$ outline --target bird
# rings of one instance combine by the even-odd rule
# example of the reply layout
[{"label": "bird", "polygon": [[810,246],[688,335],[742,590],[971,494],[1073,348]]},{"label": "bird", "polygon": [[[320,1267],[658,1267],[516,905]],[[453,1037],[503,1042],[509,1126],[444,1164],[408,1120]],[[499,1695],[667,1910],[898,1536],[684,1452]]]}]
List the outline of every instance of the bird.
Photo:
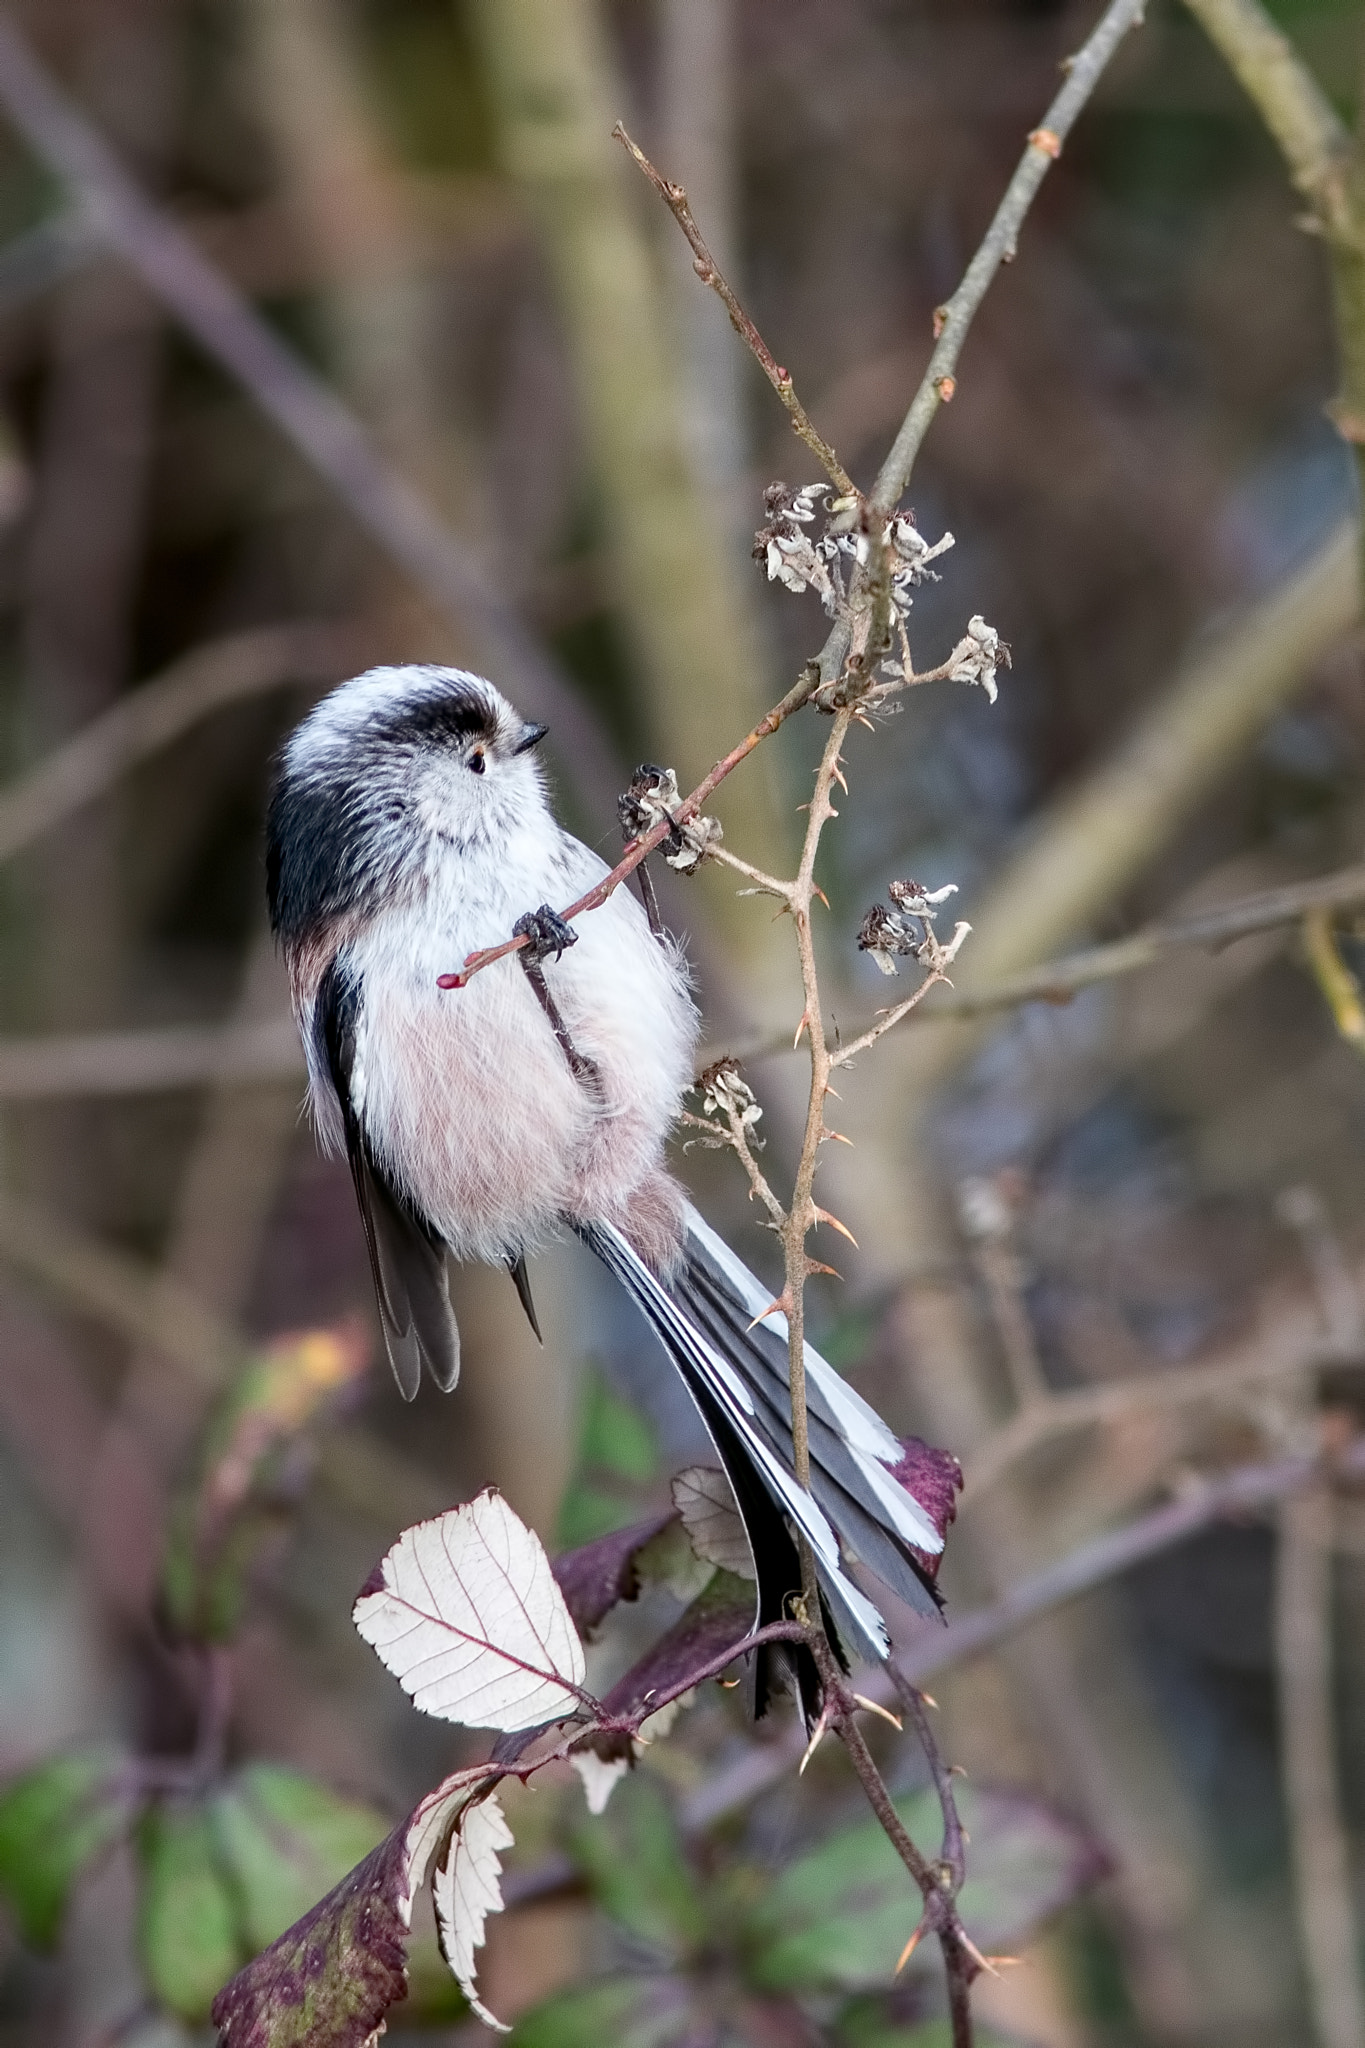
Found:
[{"label": "bird", "polygon": [[[554,908],[590,891],[609,872],[601,857],[557,822],[538,750],[547,726],[522,717],[491,681],[456,667],[379,666],[332,689],[290,735],[277,760],[266,822],[267,893],[306,1059],[310,1109],[323,1150],[349,1159],[388,1357],[404,1398],[416,1397],[424,1368],[440,1390],[452,1390],[460,1373],[459,1335],[449,1296],[449,1259],[506,1265],[538,1336],[527,1260],[567,1230],[594,1252],[643,1315],[692,1398],[729,1479],[755,1561],[757,1625],[789,1618],[801,1579],[797,1533],[811,1546],[826,1621],[840,1655],[885,1659],[891,1646],[883,1613],[848,1568],[855,1559],[918,1612],[940,1612],[934,1580],[944,1518],[884,1420],[807,1344],[810,1491],[794,1477],[786,1324],[761,1283],[695,1209],[666,1165],[665,1146],[692,1080],[699,1019],[683,948],[654,925],[625,887],[567,923]],[[451,989],[439,978],[516,932],[527,942]],[[795,1681],[804,1702],[819,1696],[801,1651]],[[771,1668],[758,1677],[757,1708],[767,1704]]]}]

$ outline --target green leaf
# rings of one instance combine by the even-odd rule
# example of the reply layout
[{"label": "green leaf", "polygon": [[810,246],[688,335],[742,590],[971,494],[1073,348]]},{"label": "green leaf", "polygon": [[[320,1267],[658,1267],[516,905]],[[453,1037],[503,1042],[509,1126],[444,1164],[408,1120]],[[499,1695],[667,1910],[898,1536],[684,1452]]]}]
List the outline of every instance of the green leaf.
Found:
[{"label": "green leaf", "polygon": [[0,1891],[15,1914],[23,1940],[37,1949],[55,1944],[71,1889],[84,1868],[122,1834],[130,1816],[130,1800],[116,1788],[119,1760],[107,1751],[87,1750],[50,1758],[0,1790]]},{"label": "green leaf", "polygon": [[387,1835],[390,1824],[372,1808],[343,1799],[310,1777],[278,1765],[259,1763],[246,1767],[212,1803],[211,1814],[218,1852],[236,1896],[246,1952],[262,1949],[309,1910]]},{"label": "green leaf", "polygon": [[697,2018],[686,1979],[675,1977],[613,1978],[557,1993],[521,2017],[513,2027],[507,2048],[666,2048],[697,2039]]},{"label": "green leaf", "polygon": [[624,1528],[638,1518],[639,1502],[623,1495],[594,1486],[575,1475],[571,1480],[560,1505],[556,1523],[556,1541],[567,1548],[577,1549]]},{"label": "green leaf", "polygon": [[616,1394],[598,1374],[590,1383],[581,1430],[578,1460],[587,1469],[597,1469],[636,1484],[646,1484],[654,1474],[658,1457],[654,1435],[648,1421],[632,1406]]},{"label": "green leaf", "polygon": [[603,1815],[583,1821],[572,1833],[571,1849],[602,1908],[638,1938],[669,1953],[687,1953],[702,1940],[707,1923],[700,1893],[664,1791],[652,1775],[635,1771],[620,1785]]},{"label": "green leaf", "polygon": [[[854,1989],[890,1982],[900,1951],[919,1918],[919,1896],[895,1851],[874,1820],[836,1834],[782,1873],[751,1915],[746,1933],[751,1980],[761,1988],[792,1992],[833,1985]],[[1103,1856],[1081,1831],[1041,1804],[1024,1796],[963,1786],[958,1794],[959,1810],[969,1834],[968,1879],[960,1898],[963,1920],[973,1939],[986,1953],[1015,1946],[1039,1921],[1059,1909],[1105,1869]],[[942,1827],[937,1800],[928,1789],[896,1802],[901,1819],[926,1854],[936,1851]],[[931,1962],[927,1943],[915,1958],[921,1968]]]},{"label": "green leaf", "polygon": [[164,1805],[149,1810],[138,1833],[143,1875],[139,1917],[139,1945],[148,1982],[158,2000],[182,2018],[193,2021],[206,2019],[216,1991],[232,1976],[242,1958],[236,1907],[230,1880],[219,1860],[215,1832],[209,1814],[199,1805]]},{"label": "green leaf", "polygon": [[612,1532],[639,1516],[640,1503],[631,1490],[649,1483],[657,1468],[657,1449],[653,1432],[645,1419],[608,1386],[598,1371],[589,1376],[583,1399],[574,1471],[560,1508],[556,1538],[563,1547],[577,1547]]}]

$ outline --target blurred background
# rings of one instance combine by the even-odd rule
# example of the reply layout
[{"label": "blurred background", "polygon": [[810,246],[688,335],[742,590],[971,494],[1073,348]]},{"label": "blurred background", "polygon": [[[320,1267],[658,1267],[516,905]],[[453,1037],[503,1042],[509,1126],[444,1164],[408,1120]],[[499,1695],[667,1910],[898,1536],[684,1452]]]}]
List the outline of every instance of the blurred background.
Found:
[{"label": "blurred background", "polygon": [[[465,1379],[405,1410],[375,1353],[370,1284],[346,1166],[317,1156],[263,899],[262,819],[274,749],[323,688],[375,660],[468,663],[552,727],[547,757],[566,819],[613,859],[616,795],[642,756],[674,766],[684,790],[783,692],[826,632],[817,604],[770,587],[749,556],[767,482],[816,478],[668,217],[608,136],[617,117],[690,196],[704,232],[825,436],[869,486],[928,358],[933,310],[953,289],[1096,7],[1001,0],[35,0],[4,18],[154,206],[115,251],[92,212],[109,175],[0,37],[0,1029],[0,1773],[94,1738],[158,1757],[193,1749],[201,1672],[167,1623],[162,1556],[207,1423],[244,1353],[306,1330],[335,1333],[270,1493],[231,1664],[228,1755],[293,1765],[393,1818],[468,1750],[414,1713],[350,1628],[353,1593],[401,1526],[493,1481],[550,1542],[577,1542],[646,1511],[697,1447],[696,1426],[625,1308],[568,1248],[538,1261],[539,1349],[501,1272],[457,1275]],[[1143,924],[1345,867],[1361,857],[1365,680],[1350,564],[1355,468],[1325,409],[1337,386],[1328,271],[1269,138],[1190,15],[1154,0],[1071,137],[980,315],[908,494],[925,538],[957,537],[911,614],[918,663],[939,662],[978,611],[1013,648],[998,704],[959,686],[928,687],[849,749],[850,795],[822,853],[824,991],[845,1027],[887,999],[854,934],[892,877],[960,886],[963,989]],[[1365,1070],[1290,924],[967,1029],[915,1019],[850,1075],[822,1198],[850,1225],[808,1310],[835,1360],[888,1416],[960,1455],[969,1480],[942,1583],[959,1613],[1217,1471],[1355,1430],[1365,1268]],[[1091,1847],[1062,1913],[1016,1915],[1025,1963],[980,1994],[998,2037],[1045,2045],[1350,2042],[1365,1891],[1365,1519],[1345,1488],[1314,1510],[1225,1519],[934,1680],[944,1750],[979,1782],[1041,1801]],[[0,1925],[0,2040],[7,2045],[205,2039],[193,2003],[148,1995],[135,1853],[125,1846],[86,1874],[47,1957]],[[795,1159],[803,1069],[770,1045],[800,1014],[790,937],[720,869],[659,885],[695,963],[708,1050],[745,1056],[778,1186]],[[493,1928],[483,1982],[508,2018],[634,1953],[572,1877]],[[855,1812],[846,1771],[824,1759],[802,1784],[748,1803],[687,1852],[703,1874],[774,1868]],[[729,846],[770,869],[791,860],[821,721],[805,713],[718,794]],[[931,1976],[889,2017],[762,2000],[687,2040],[935,2040]],[[681,1800],[764,1741],[717,1695],[642,1772]],[[1282,0],[1276,13],[1345,110],[1363,53],[1354,0]],[[777,1270],[733,1160],[678,1148],[677,1169],[759,1272]],[[1010,1417],[1084,1390],[1151,1385],[1140,1397],[1000,1452]],[[538,1866],[582,1812],[572,1784],[527,1804],[513,1868]],[[1305,1974],[1302,1923],[1345,1925],[1332,2022]],[[1343,913],[1331,957],[1349,978],[1356,941]],[[1306,1669],[1303,1744],[1286,1725]]]}]

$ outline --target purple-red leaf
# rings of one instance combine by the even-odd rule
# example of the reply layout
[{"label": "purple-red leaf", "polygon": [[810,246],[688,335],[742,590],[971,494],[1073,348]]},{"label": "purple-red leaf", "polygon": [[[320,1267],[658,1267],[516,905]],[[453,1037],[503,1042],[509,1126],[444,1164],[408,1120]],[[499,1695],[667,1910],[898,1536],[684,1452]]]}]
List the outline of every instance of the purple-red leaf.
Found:
[{"label": "purple-red leaf", "polygon": [[214,2001],[212,2015],[223,2048],[360,2048],[373,2035],[391,2006],[407,1996],[406,1961],[407,1926],[396,1902],[403,1875],[405,1827],[390,1836],[323,1900],[227,1984]]},{"label": "purple-red leaf", "polygon": [[467,1805],[495,1786],[499,1773],[484,1764],[456,1773],[425,1798],[402,1825],[381,1843],[314,1907],[235,1976],[216,1997],[211,2011],[222,2048],[361,2048],[380,2025],[389,2007],[407,1996],[406,1954],[413,1900],[433,1856],[443,1847]]},{"label": "purple-red leaf", "polygon": [[[947,1529],[955,1519],[958,1495],[964,1483],[960,1464],[952,1454],[912,1436],[900,1439],[903,1452],[902,1460],[891,1469],[891,1474],[925,1511],[946,1542]],[[915,1548],[915,1558],[931,1578],[936,1578],[942,1553],[931,1553]]]},{"label": "purple-red leaf", "polygon": [[585,1636],[597,1628],[616,1604],[636,1599],[639,1591],[638,1553],[675,1518],[671,1509],[560,1555],[553,1563],[553,1572],[574,1623]]},{"label": "purple-red leaf", "polygon": [[751,1584],[719,1571],[674,1624],[621,1678],[602,1701],[604,1716],[630,1719],[648,1712],[696,1682],[696,1677],[729,1649],[739,1650],[755,1625],[755,1589]]}]

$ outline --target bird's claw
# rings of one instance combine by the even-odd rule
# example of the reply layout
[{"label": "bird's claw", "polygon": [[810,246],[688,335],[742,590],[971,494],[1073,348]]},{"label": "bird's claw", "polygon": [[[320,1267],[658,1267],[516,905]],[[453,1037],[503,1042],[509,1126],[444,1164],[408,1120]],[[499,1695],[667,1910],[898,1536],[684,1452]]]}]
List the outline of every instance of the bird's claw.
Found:
[{"label": "bird's claw", "polygon": [[547,904],[518,918],[512,929],[517,936],[526,938],[528,944],[520,950],[522,963],[525,968],[537,967],[550,958],[559,959],[563,952],[577,943],[577,932],[555,911]]}]

